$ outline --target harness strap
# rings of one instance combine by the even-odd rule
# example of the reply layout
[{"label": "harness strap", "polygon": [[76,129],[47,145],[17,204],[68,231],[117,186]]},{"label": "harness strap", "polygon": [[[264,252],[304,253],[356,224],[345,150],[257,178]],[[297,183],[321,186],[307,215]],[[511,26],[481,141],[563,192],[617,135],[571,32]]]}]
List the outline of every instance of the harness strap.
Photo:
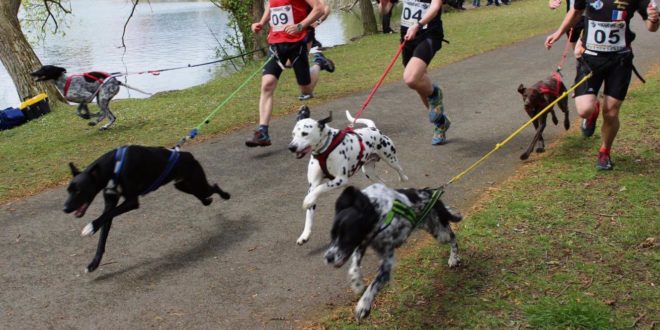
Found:
[{"label": "harness strap", "polygon": [[[84,77],[95,81],[101,84],[103,84],[106,78],[110,77],[110,74],[103,72],[84,72],[86,73],[68,76],[65,82],[63,93],[65,98],[67,98],[68,91],[70,87],[71,82],[74,77]],[[105,77],[101,78],[92,74],[93,73],[99,74]],[[94,93],[97,94],[98,90]]]},{"label": "harness strap", "polygon": [[538,86],[539,91],[543,94],[545,94],[550,95],[554,97],[558,97],[560,95],[561,89],[562,78],[559,72],[553,72],[552,75],[553,78],[556,82],[556,86],[552,87],[553,86],[549,86],[543,82]]},{"label": "harness strap", "polygon": [[169,158],[165,168],[158,178],[143,192],[140,194],[143,196],[157,189],[164,181],[169,175],[178,161],[180,154],[177,149],[171,149]]},{"label": "harness strap", "polygon": [[311,155],[318,161],[322,171],[325,177],[332,180],[336,177],[330,174],[327,168],[327,159],[329,155],[343,140],[347,134],[354,134],[357,138],[359,142],[360,146],[360,150],[358,156],[358,162],[355,167],[351,169],[351,173],[349,173],[349,176],[353,174],[356,171],[364,164],[363,159],[365,147],[363,142],[360,136],[356,133],[349,127],[339,130],[339,133],[333,137],[331,142],[329,146],[321,153]]}]

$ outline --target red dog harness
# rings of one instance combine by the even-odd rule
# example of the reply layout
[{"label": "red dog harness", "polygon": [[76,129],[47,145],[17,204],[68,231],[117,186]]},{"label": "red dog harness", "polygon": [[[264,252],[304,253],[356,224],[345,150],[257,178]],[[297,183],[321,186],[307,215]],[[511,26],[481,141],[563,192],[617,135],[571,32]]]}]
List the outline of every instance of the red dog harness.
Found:
[{"label": "red dog harness", "polygon": [[111,75],[105,72],[100,72],[94,71],[92,72],[86,72],[82,74],[78,74],[67,77],[64,87],[63,95],[66,99],[71,82],[74,77],[84,77],[88,82],[95,81],[102,85],[103,81]]},{"label": "red dog harness", "polygon": [[552,73],[552,77],[556,82],[556,86],[552,87],[553,86],[549,86],[543,82],[539,84],[538,89],[540,93],[550,95],[554,97],[558,97],[560,94],[560,87],[562,83],[562,79],[560,74],[558,72],[554,72]]},{"label": "red dog harness", "polygon": [[343,140],[346,134],[354,134],[357,138],[360,145],[360,150],[358,156],[358,161],[356,165],[350,169],[349,177],[356,171],[364,164],[363,159],[365,147],[363,142],[359,134],[355,133],[350,127],[348,127],[340,130],[338,134],[334,136],[330,144],[327,149],[323,152],[318,154],[311,155],[316,159],[317,159],[322,170],[326,178],[333,180],[335,177],[329,173],[326,162],[329,155]]}]

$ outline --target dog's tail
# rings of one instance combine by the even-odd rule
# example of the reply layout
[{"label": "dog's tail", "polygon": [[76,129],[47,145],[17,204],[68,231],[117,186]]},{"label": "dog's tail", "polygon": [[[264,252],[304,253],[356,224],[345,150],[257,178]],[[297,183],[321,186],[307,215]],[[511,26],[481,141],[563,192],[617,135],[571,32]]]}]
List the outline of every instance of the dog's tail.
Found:
[{"label": "dog's tail", "polygon": [[348,110],[346,110],[347,119],[352,123],[353,122],[360,124],[366,125],[368,127],[372,128],[376,128],[376,127],[375,123],[371,120],[362,118],[355,120],[355,118],[353,118]]},{"label": "dog's tail", "polygon": [[129,89],[131,89],[146,95],[152,95],[152,93],[150,93],[143,91],[139,89],[126,84],[118,80],[116,81],[118,81],[120,85],[124,86]]}]

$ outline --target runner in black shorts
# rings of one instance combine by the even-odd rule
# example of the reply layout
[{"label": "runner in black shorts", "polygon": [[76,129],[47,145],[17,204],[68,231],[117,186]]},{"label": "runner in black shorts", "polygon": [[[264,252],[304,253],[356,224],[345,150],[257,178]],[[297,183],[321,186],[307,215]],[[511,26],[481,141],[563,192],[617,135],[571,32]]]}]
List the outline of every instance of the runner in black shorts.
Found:
[{"label": "runner in black shorts", "polygon": [[[322,16],[318,19],[309,27],[305,41],[307,53],[311,54],[313,58],[310,70],[312,77],[310,88],[313,90],[318,82],[319,71],[324,70],[331,73],[336,69],[333,61],[325,57],[321,50],[321,44],[316,39],[315,29],[330,15],[331,11],[329,5],[325,4],[325,0],[317,0],[317,4],[321,7],[322,12]],[[299,96],[299,100],[304,101],[313,98],[312,94],[303,93]],[[311,49],[317,47],[313,50]]]},{"label": "runner in black shorts", "polygon": [[[435,54],[441,48],[444,37],[443,25],[441,20],[442,0],[406,0],[403,5],[400,27],[401,42],[405,42],[402,54],[404,69],[403,78],[408,87],[416,91],[429,112],[429,120],[434,126],[432,145],[439,145],[446,142],[446,132],[450,126],[450,122],[444,112],[442,91],[439,86],[433,83],[427,73],[428,66]],[[385,0],[381,0],[381,5],[387,5]]]},{"label": "runner in black shorts", "polygon": [[595,129],[595,121],[590,123],[589,119],[594,111],[598,92],[603,82],[605,98],[602,108],[604,121],[601,129],[602,141],[596,166],[597,170],[611,170],[614,166],[610,157],[610,151],[619,128],[619,111],[626,94],[631,79],[633,55],[631,45],[635,35],[630,29],[630,20],[637,11],[645,21],[647,29],[652,32],[657,31],[660,26],[656,4],[651,0],[575,0],[574,12],[569,12],[557,31],[546,39],[545,45],[549,49],[572,24],[578,21],[584,11],[585,29],[575,51],[581,56],[576,82],[583,79],[589,72],[594,72],[593,76],[577,89],[575,101],[578,113],[583,119],[582,132],[589,137]]},{"label": "runner in black shorts", "polygon": [[383,1],[379,0],[375,0],[379,5],[379,10],[381,14],[381,20],[383,29],[381,30],[386,34],[395,32],[390,28],[391,17],[393,8],[398,2],[398,0],[385,0]]}]

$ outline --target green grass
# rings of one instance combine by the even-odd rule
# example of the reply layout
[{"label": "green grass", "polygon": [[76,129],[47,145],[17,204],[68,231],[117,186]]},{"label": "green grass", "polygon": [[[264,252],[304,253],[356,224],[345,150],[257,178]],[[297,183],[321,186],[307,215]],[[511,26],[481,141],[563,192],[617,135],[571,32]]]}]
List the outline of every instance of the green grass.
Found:
[{"label": "green grass", "polygon": [[332,312],[318,325],[331,328],[428,328],[485,329],[497,328],[570,329],[653,328],[660,319],[660,292],[657,288],[660,273],[659,252],[660,215],[659,134],[660,73],[657,66],[647,83],[632,90],[622,110],[621,127],[613,152],[615,171],[597,172],[594,166],[600,139],[599,135],[585,140],[575,128],[559,145],[550,147],[546,155],[522,169],[520,175],[484,197],[482,202],[466,215],[457,232],[464,265],[454,270],[447,268],[448,248],[437,244],[427,235],[401,256],[391,283],[376,300],[376,307],[369,319],[359,325],[353,321],[352,311],[355,301]]},{"label": "green grass", "polygon": [[[0,132],[0,203],[33,194],[63,182],[68,176],[67,162],[72,161],[80,165],[88,164],[102,153],[123,144],[136,144],[172,146],[202,120],[262,64],[252,63],[239,73],[196,87],[180,91],[160,93],[146,100],[119,100],[111,103],[118,120],[111,130],[104,132],[88,127],[86,122],[74,117],[74,106],[61,106],[50,115],[12,130]],[[543,33],[558,25],[563,17],[561,11],[549,11],[545,0],[527,0],[515,2],[512,6],[498,8],[486,8],[457,13],[452,12],[443,15],[447,38],[452,42],[437,54],[432,63],[435,68]],[[323,73],[313,100],[308,104],[312,105],[367,89],[373,86],[396,51],[398,43],[398,35],[378,35],[360,39],[348,45],[329,50],[325,52],[337,65],[337,71],[331,74]],[[254,79],[207,125],[203,127],[198,141],[256,123],[258,117],[259,79]],[[300,105],[296,98],[298,92],[292,72],[285,72],[276,92],[273,115],[278,116],[292,112]],[[401,80],[402,65],[396,65],[385,81]]]}]

